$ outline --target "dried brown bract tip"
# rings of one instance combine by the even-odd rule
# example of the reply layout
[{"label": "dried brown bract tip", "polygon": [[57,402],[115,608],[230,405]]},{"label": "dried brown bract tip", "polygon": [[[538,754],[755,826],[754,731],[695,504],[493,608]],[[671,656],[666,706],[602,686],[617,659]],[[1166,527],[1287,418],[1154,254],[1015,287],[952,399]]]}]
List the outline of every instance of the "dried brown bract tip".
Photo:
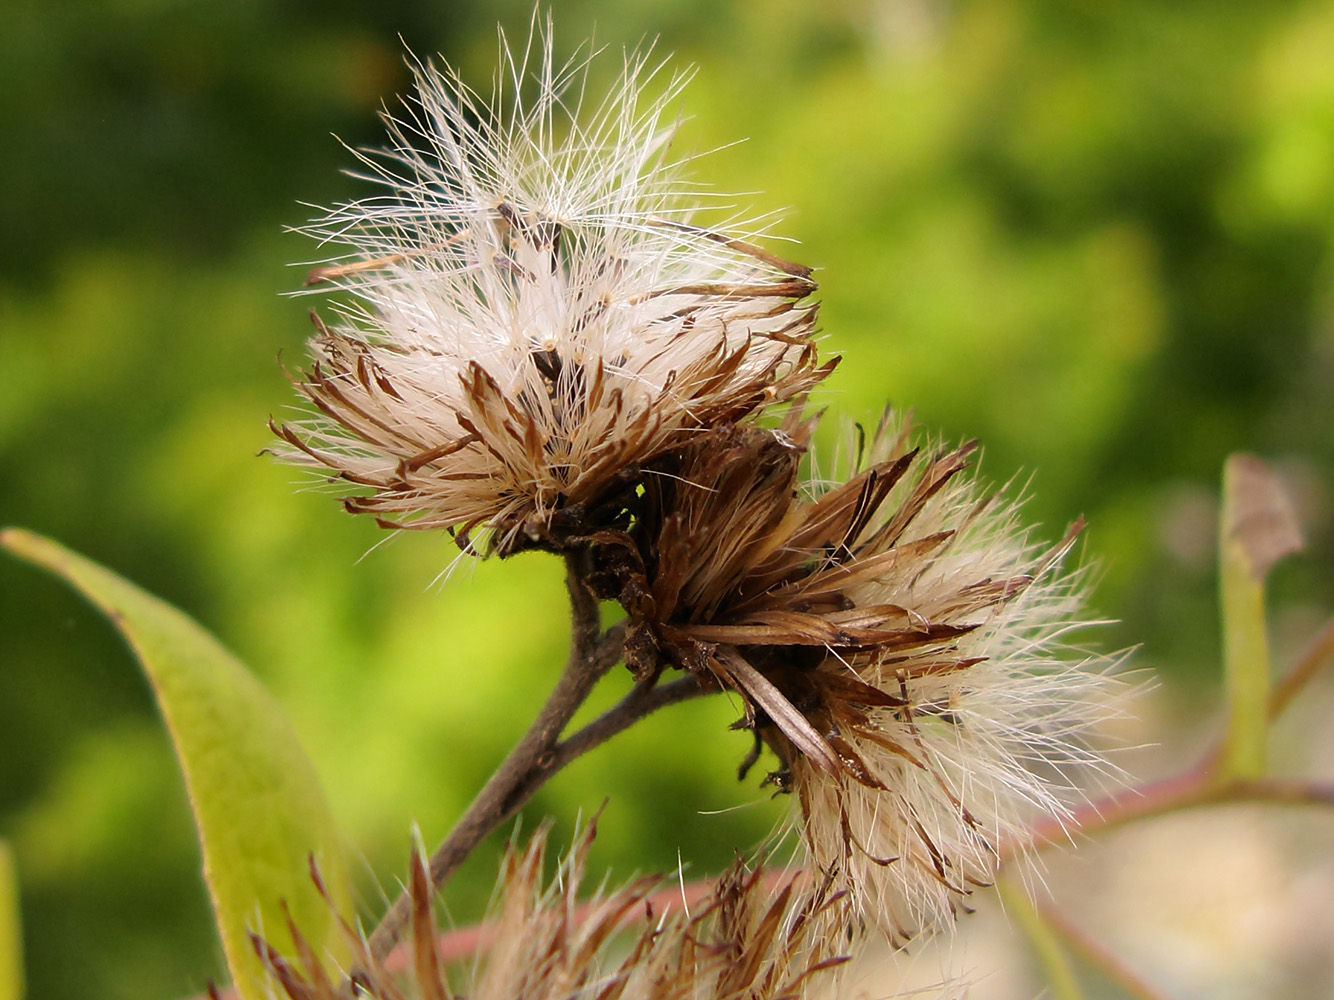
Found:
[{"label": "dried brown bract tip", "polygon": [[780,766],[768,779],[798,797],[801,833],[813,862],[848,890],[859,914],[898,942],[954,914],[974,887],[993,881],[1000,839],[1040,815],[1065,816],[1082,772],[1107,768],[1087,740],[1092,729],[1117,711],[1110,671],[1116,662],[1069,644],[1081,624],[1082,576],[1060,569],[1080,525],[1053,547],[1034,544],[1018,520],[1016,503],[977,488],[967,473],[975,447],[927,450],[911,445],[908,426],[887,417],[847,480],[803,491],[798,468],[811,427],[795,413],[781,432],[742,427],[714,429],[651,487],[634,546],[608,542],[602,555],[632,617],[629,663],[643,676],[670,664],[740,693],[757,745],[743,772],[758,759],[761,740],[777,754]]},{"label": "dried brown bract tip", "polygon": [[768,871],[736,862],[691,914],[662,877],[642,877],[613,890],[600,887],[581,901],[592,827],[581,834],[549,880],[543,874],[550,827],[544,826],[522,847],[512,843],[503,860],[493,916],[485,928],[485,945],[468,968],[448,969],[440,953],[432,892],[423,859],[415,856],[409,884],[414,905],[407,962],[373,963],[358,935],[345,927],[355,960],[364,971],[354,984],[332,982],[299,932],[294,934],[299,954],[290,960],[255,938],[278,995],[294,1000],[344,1000],[354,995],[383,1000],[515,1000],[783,1000],[828,995],[836,983],[832,972],[845,962],[831,928],[843,923],[830,912],[845,903],[826,879],[814,886],[799,873]]},{"label": "dried brown bract tip", "polygon": [[489,102],[434,65],[415,65],[417,92],[401,119],[388,118],[392,148],[362,156],[371,179],[385,186],[384,194],[334,209],[308,231],[322,240],[350,247],[350,255],[313,273],[313,281],[351,294],[332,326],[315,317],[314,363],[293,381],[318,414],[273,426],[286,445],[285,456],[356,488],[344,501],[348,511],[373,514],[386,528],[450,529],[468,553],[509,552],[525,546],[560,547],[562,538],[591,533],[620,511],[616,496],[635,485],[638,467],[689,443],[703,429],[736,421],[808,391],[833,368],[816,360],[811,270],[762,249],[748,236],[702,228],[678,158],[668,152],[676,124],[669,111],[685,80],[675,77],[656,100],[641,94],[662,68],[641,55],[628,55],[619,83],[600,104],[586,96],[587,59],[555,63],[548,32],[520,53],[502,48],[503,69]]}]

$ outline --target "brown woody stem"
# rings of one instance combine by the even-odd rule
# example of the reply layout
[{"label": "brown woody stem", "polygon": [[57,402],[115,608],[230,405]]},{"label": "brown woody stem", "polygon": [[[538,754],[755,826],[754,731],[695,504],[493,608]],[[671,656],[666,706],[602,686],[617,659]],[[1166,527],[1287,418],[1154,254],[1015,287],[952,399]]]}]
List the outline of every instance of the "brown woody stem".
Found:
[{"label": "brown woody stem", "polygon": [[[566,553],[567,583],[571,605],[572,633],[570,651],[563,674],[532,725],[469,806],[452,830],[430,857],[429,868],[433,885],[438,888],[486,836],[513,816],[547,779],[576,755],[568,756],[555,767],[553,752],[566,725],[588,697],[595,685],[621,658],[624,632],[618,627],[601,636],[599,603],[586,584],[586,550]],[[399,896],[369,938],[368,950],[376,962],[384,960],[402,935],[411,917],[411,898],[406,891]]]},{"label": "brown woody stem", "polygon": [[637,684],[620,702],[558,744],[549,757],[548,767],[553,773],[574,759],[595,748],[633,724],[660,709],[710,692],[700,686],[694,676],[688,675],[659,686],[653,682]]},{"label": "brown woody stem", "polygon": [[[433,884],[438,888],[482,839],[516,813],[540,787],[566,765],[658,709],[705,693],[689,675],[659,687],[654,681],[638,684],[616,705],[563,741],[559,736],[596,684],[619,660],[625,639],[621,625],[600,636],[598,603],[584,584],[583,553],[566,555],[572,619],[572,643],[565,671],[539,716],[429,860]],[[1052,819],[1036,823],[1020,837],[1000,845],[999,854],[1005,859],[1126,823],[1203,805],[1254,802],[1294,805],[1334,805],[1334,784],[1266,779],[1219,781],[1215,769],[1220,749],[1214,746],[1195,767],[1181,774],[1109,795],[1085,805],[1062,820]],[[1318,632],[1271,695],[1270,720],[1276,718],[1299,691],[1334,654],[1334,623],[1332,619]],[[369,939],[369,948],[376,961],[384,961],[398,941],[410,917],[411,901],[405,893],[396,901]]]}]

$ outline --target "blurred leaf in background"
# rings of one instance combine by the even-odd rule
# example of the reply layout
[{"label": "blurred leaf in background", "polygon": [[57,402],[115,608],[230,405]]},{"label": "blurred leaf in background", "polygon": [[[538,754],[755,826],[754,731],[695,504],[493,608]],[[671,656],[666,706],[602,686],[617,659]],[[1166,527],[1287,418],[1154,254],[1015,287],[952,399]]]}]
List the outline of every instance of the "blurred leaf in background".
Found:
[{"label": "blurred leaf in background", "polygon": [[19,892],[14,866],[13,853],[7,842],[0,840],[0,1000],[20,1000],[24,990],[22,959],[22,942]]},{"label": "blurred leaf in background", "polygon": [[241,997],[257,998],[266,993],[265,967],[252,946],[251,932],[260,932],[286,955],[296,946],[290,925],[299,926],[316,954],[346,961],[337,921],[350,920],[346,847],[317,776],[278,703],[231,654],[187,616],[94,563],[45,538],[22,530],[0,529],[0,547],[62,578],[102,611],[124,636],[151,684],[187,788],[201,848],[205,878],[233,984]]},{"label": "blurred leaf in background", "polygon": [[[678,143],[703,152],[697,177],[761,211],[791,208],[776,232],[802,242],[781,252],[820,267],[827,352],[848,355],[824,401],[852,420],[894,401],[947,438],[981,437],[990,478],[1033,477],[1029,512],[1051,538],[1075,514],[1089,516],[1088,554],[1104,566],[1099,609],[1124,620],[1106,644],[1144,643],[1144,660],[1191,684],[1216,672],[1215,483],[1224,455],[1243,448],[1272,458],[1293,489],[1310,549],[1273,579],[1276,660],[1334,594],[1330,500],[1334,462],[1334,60],[1334,3],[1239,2],[1233,5],[903,0],[677,0],[648,6],[565,0],[556,5],[557,44],[571,50],[593,31],[609,57],[648,38],[697,69]],[[441,54],[483,91],[495,66],[495,20],[523,38],[532,12],[527,1],[351,3],[16,0],[0,36],[0,125],[8,139],[0,185],[0,519],[56,537],[190,612],[252,665],[294,718],[345,828],[387,890],[405,862],[411,821],[436,841],[533,712],[563,655],[565,616],[559,564],[536,556],[459,568],[445,586],[433,585],[456,554],[446,537],[383,538],[264,457],[266,419],[294,402],[275,359],[302,357],[308,302],[283,298],[320,249],[282,231],[312,214],[300,205],[364,194],[339,143],[378,144],[377,106],[408,85],[401,49]],[[183,790],[145,684],[108,627],[57,584],[9,562],[0,571],[0,835],[12,841],[24,890],[26,963],[31,996],[165,999],[195,992],[221,969]],[[525,815],[554,811],[565,824],[611,795],[593,865],[717,868],[769,828],[783,807],[732,779],[746,739],[724,731],[737,709],[720,699],[674,709],[565,773]],[[490,890],[494,850],[462,871],[448,898],[458,920],[474,918]]]}]

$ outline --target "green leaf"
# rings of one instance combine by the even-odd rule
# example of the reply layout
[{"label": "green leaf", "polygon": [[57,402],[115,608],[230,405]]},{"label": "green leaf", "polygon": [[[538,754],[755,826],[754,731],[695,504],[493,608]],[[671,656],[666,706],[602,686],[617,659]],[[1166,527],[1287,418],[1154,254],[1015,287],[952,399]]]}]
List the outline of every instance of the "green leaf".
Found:
[{"label": "green leaf", "polygon": [[247,935],[255,929],[281,951],[293,952],[283,908],[285,903],[303,936],[330,958],[341,958],[333,914],[311,880],[307,861],[313,856],[338,911],[348,913],[348,882],[344,847],[316,773],[279,705],[238,660],[192,619],[100,566],[47,539],[18,529],[0,531],[0,543],[16,554],[63,577],[108,615],[136,653],[153,687],[183,771],[201,842],[204,870],[228,964],[240,997],[255,1000],[267,997],[263,969]]},{"label": "green leaf", "polygon": [[22,944],[20,927],[18,885],[12,852],[5,840],[0,842],[0,1000],[20,1000],[23,993]]},{"label": "green leaf", "polygon": [[1224,764],[1227,776],[1249,779],[1264,775],[1270,698],[1270,672],[1265,619],[1264,580],[1275,561],[1302,547],[1301,536],[1289,502],[1274,472],[1259,458],[1248,454],[1233,454],[1224,464],[1219,548],[1224,670],[1229,716]]}]

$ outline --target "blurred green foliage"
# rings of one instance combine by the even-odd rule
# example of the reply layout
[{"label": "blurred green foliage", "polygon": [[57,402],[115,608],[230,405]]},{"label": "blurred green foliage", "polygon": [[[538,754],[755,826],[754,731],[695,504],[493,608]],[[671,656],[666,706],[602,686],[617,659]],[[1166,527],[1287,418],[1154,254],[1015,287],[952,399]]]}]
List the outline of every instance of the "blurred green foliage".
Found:
[{"label": "blurred green foliage", "polygon": [[[1096,610],[1123,619],[1106,644],[1144,643],[1141,660],[1199,684],[1217,669],[1213,500],[1223,456],[1243,448],[1274,458],[1295,489],[1311,548],[1275,579],[1276,661],[1334,595],[1330,494],[1334,484],[1334,4],[886,0],[674,0],[649,6],[573,0],[556,4],[557,44],[568,51],[591,32],[612,51],[650,39],[699,71],[685,98],[682,148],[706,150],[696,175],[763,211],[792,206],[777,232],[801,241],[789,254],[820,267],[827,350],[848,357],[823,400],[847,420],[872,415],[891,399],[945,438],[981,437],[990,478],[1032,480],[1029,510],[1049,538],[1080,512],[1090,518],[1085,552],[1103,566]],[[58,537],[188,611],[226,640],[288,707],[370,872],[392,893],[414,819],[434,843],[533,713],[562,656],[565,616],[559,564],[537,556],[460,568],[446,585],[434,585],[454,554],[447,539],[422,535],[387,539],[321,495],[293,495],[297,474],[264,458],[265,419],[293,403],[276,358],[300,359],[309,302],[283,298],[318,249],[283,231],[319,204],[358,194],[341,145],[378,143],[377,106],[408,85],[401,50],[441,54],[484,90],[495,61],[497,18],[522,39],[531,13],[527,2],[78,0],[61,4],[13,0],[0,42],[0,394],[0,519]],[[221,969],[181,781],[140,673],[109,627],[57,583],[9,562],[0,571],[0,834],[13,843],[23,887],[26,963],[31,996],[165,999],[196,992]],[[566,823],[610,797],[596,859],[623,873],[685,861],[707,871],[765,833],[783,808],[732,779],[747,740],[725,730],[736,708],[721,700],[673,709],[571,769],[525,815],[554,811]],[[458,920],[475,919],[488,893],[494,849],[460,873],[448,896]]]}]

